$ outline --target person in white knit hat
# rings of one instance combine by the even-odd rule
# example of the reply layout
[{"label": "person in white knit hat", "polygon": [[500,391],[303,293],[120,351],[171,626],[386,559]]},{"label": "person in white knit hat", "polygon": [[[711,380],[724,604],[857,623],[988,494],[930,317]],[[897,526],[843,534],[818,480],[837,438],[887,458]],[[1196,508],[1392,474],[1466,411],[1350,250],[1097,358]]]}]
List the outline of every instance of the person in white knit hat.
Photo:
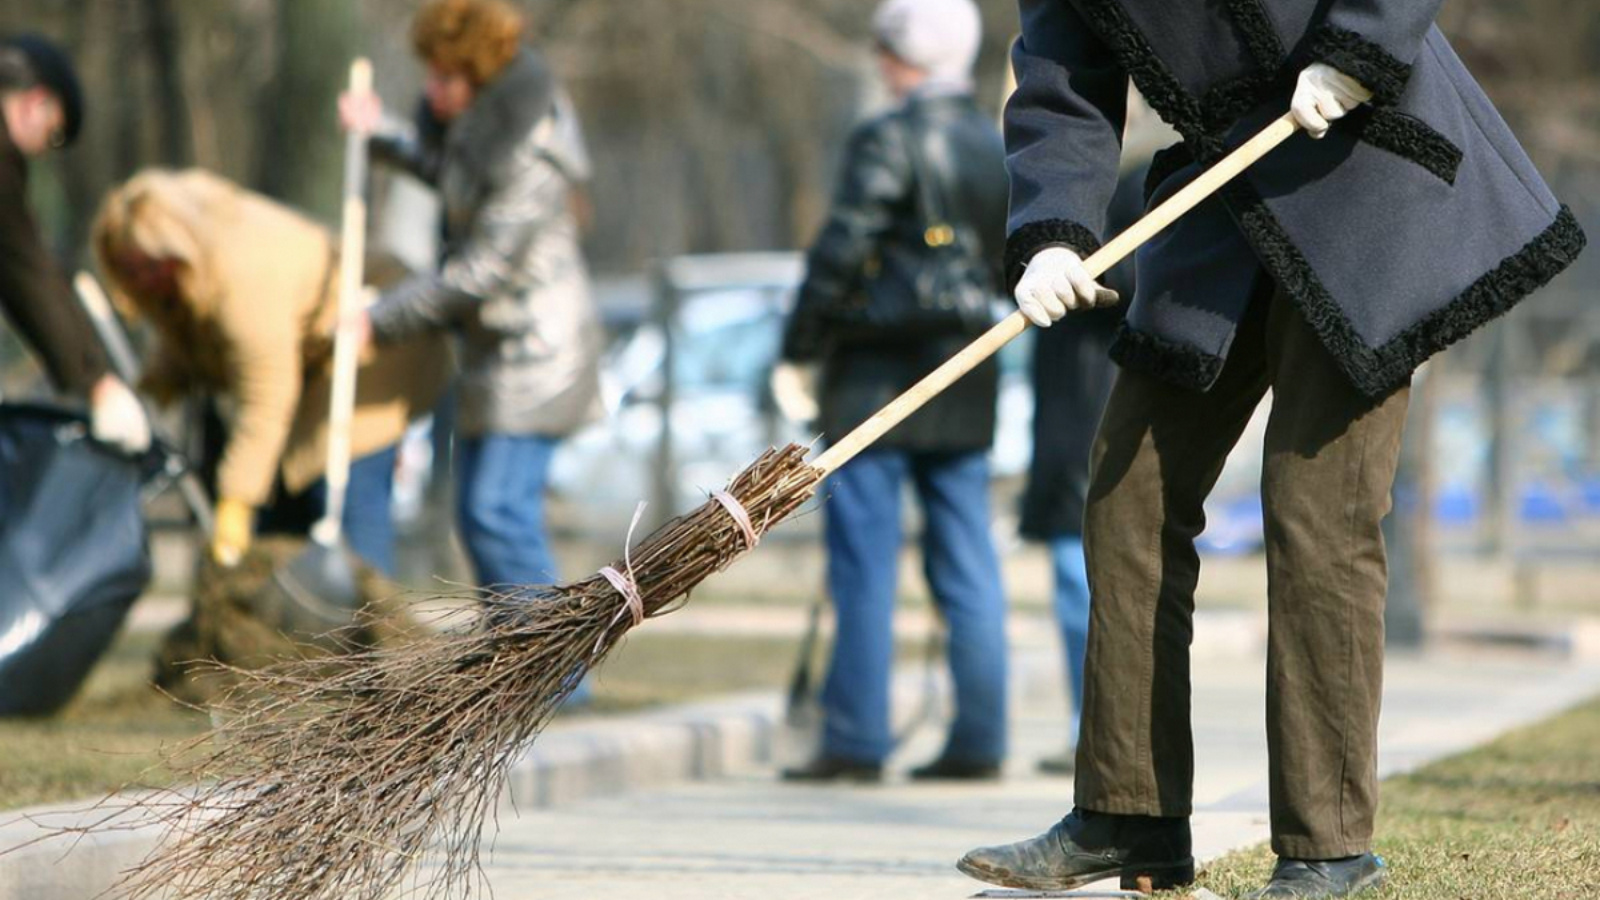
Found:
[{"label": "person in white knit hat", "polygon": [[[873,28],[879,48],[891,54],[906,66],[916,71],[916,77],[932,86],[970,90],[972,69],[978,56],[982,34],[980,13],[972,0],[886,0],[874,13]],[[899,87],[891,81],[891,90]]]},{"label": "person in white knit hat", "polygon": [[[857,126],[846,147],[840,181],[827,223],[809,251],[806,277],[786,331],[783,363],[774,373],[774,395],[793,418],[817,418],[826,440],[837,440],[962,347],[989,323],[992,299],[1000,294],[999,264],[1007,201],[1003,143],[992,117],[979,110],[972,97],[970,73],[982,35],[972,0],[888,0],[873,19],[881,75],[900,105]],[[829,592],[836,611],[837,635],[823,695],[824,733],[818,756],[784,774],[789,781],[877,781],[893,748],[889,703],[897,565],[901,544],[901,492],[910,483],[924,511],[923,559],[931,591],[950,630],[950,657],[957,707],[942,754],[910,773],[914,779],[984,779],[997,777],[1006,749],[1004,601],[997,555],[990,535],[988,450],[994,429],[998,371],[992,361],[971,374],[828,479],[825,514]],[[796,371],[814,363],[821,368],[821,401],[808,410]]]}]

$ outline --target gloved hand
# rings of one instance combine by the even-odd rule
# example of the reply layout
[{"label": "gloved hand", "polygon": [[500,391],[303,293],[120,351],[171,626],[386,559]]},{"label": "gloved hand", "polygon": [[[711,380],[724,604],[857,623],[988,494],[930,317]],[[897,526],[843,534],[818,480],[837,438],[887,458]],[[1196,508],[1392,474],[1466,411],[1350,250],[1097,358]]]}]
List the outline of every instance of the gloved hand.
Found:
[{"label": "gloved hand", "polygon": [[1070,312],[1115,304],[1120,298],[1117,292],[1099,285],[1084,265],[1077,253],[1065,247],[1048,247],[1037,252],[1029,262],[1013,293],[1021,312],[1038,327],[1047,327]]},{"label": "gloved hand", "polygon": [[150,426],[142,404],[130,388],[115,376],[105,375],[92,386],[89,397],[91,434],[95,440],[130,454],[142,453],[149,448],[151,441]]},{"label": "gloved hand", "polygon": [[779,410],[789,420],[802,423],[814,421],[821,411],[815,397],[815,372],[811,366],[787,362],[780,362],[775,366],[770,379],[770,387]]},{"label": "gloved hand", "polygon": [[252,542],[254,509],[248,504],[235,499],[223,498],[215,506],[213,531],[210,550],[214,561],[226,567],[236,566],[241,560]]},{"label": "gloved hand", "polygon": [[1313,138],[1319,139],[1325,136],[1331,123],[1372,98],[1372,93],[1354,78],[1324,63],[1313,63],[1300,73],[1291,104],[1291,111],[1295,120]]}]

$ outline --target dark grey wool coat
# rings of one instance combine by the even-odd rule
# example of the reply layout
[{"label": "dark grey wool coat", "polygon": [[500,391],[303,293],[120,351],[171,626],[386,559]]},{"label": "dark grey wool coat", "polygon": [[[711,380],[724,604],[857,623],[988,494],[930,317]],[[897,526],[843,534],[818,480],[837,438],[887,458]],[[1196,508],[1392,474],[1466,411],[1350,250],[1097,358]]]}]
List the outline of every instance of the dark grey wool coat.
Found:
[{"label": "dark grey wool coat", "polygon": [[1128,78],[1185,140],[1157,157],[1148,185],[1151,202],[1162,200],[1287,108],[1298,71],[1320,60],[1362,81],[1376,96],[1318,142],[1298,134],[1140,252],[1137,296],[1111,353],[1118,362],[1200,390],[1213,384],[1256,280],[1266,274],[1285,288],[1356,387],[1376,397],[1404,383],[1418,364],[1508,309],[1573,262],[1586,240],[1570,211],[1558,203],[1486,96],[1433,24],[1438,0],[1020,0],[1023,35],[1013,54],[1019,84],[1005,115],[1012,190],[1006,265],[1012,285],[1035,251],[1059,243],[1086,254],[1099,246],[1116,177]]}]

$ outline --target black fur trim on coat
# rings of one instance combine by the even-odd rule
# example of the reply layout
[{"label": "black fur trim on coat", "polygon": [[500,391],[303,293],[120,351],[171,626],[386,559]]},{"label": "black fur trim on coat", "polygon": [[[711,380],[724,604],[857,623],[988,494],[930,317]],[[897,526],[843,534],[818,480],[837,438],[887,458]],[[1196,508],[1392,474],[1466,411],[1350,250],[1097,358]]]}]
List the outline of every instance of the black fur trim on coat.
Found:
[{"label": "black fur trim on coat", "polygon": [[1197,158],[1210,161],[1223,154],[1222,134],[1237,118],[1278,92],[1292,77],[1281,42],[1259,0],[1228,0],[1228,5],[1245,44],[1262,68],[1214,87],[1201,99],[1188,92],[1160,59],[1140,29],[1116,0],[1082,0],[1078,7],[1092,29],[1101,37],[1154,111],[1183,136]]},{"label": "black fur trim on coat", "polygon": [[1204,133],[1204,118],[1200,103],[1190,95],[1157,55],[1145,37],[1117,0],[1082,0],[1078,7],[1091,27],[1112,51],[1120,65],[1149,104],[1165,121],[1188,139],[1195,140]]},{"label": "black fur trim on coat", "polygon": [[1178,386],[1198,391],[1205,391],[1214,383],[1222,370],[1225,360],[1191,345],[1173,341],[1135,329],[1125,321],[1119,324],[1110,352],[1111,358],[1120,366],[1154,376]]},{"label": "black fur trim on coat", "polygon": [[1275,70],[1284,63],[1286,51],[1261,0],[1228,0],[1227,5],[1235,23],[1247,47],[1258,64],[1264,69]]},{"label": "black fur trim on coat", "polygon": [[1143,188],[1143,201],[1147,207],[1159,187],[1170,177],[1191,164],[1194,160],[1193,153],[1186,144],[1178,143],[1159,150],[1153,155]]},{"label": "black fur trim on coat", "polygon": [[1422,166],[1447,183],[1453,185],[1464,154],[1454,143],[1418,118],[1393,109],[1362,106],[1352,112],[1348,118],[1359,140]]},{"label": "black fur trim on coat", "polygon": [[1366,344],[1252,186],[1236,180],[1222,190],[1259,258],[1287,294],[1297,302],[1303,315],[1355,386],[1376,399],[1407,383],[1416,366],[1504,313],[1570,265],[1586,244],[1586,236],[1570,210],[1564,205],[1550,226],[1474,283],[1460,295],[1376,349]]},{"label": "black fur trim on coat", "polygon": [[1040,250],[1049,246],[1066,246],[1085,258],[1101,248],[1101,241],[1091,230],[1079,223],[1063,219],[1047,219],[1026,224],[1013,231],[1006,240],[1005,259],[1006,291],[1013,291],[1029,260]]},{"label": "black fur trim on coat", "polygon": [[1380,106],[1396,104],[1410,78],[1412,67],[1393,56],[1377,44],[1354,32],[1324,23],[1314,34],[1309,45],[1311,58],[1325,63],[1354,78],[1374,94],[1374,103]]},{"label": "black fur trim on coat", "polygon": [[[1256,71],[1219,84],[1208,90],[1201,102],[1202,119],[1208,135],[1219,135],[1226,131],[1243,115],[1275,97],[1286,98],[1291,94],[1296,73],[1286,67],[1271,71]],[[1207,151],[1220,155],[1223,146],[1218,142]]]}]

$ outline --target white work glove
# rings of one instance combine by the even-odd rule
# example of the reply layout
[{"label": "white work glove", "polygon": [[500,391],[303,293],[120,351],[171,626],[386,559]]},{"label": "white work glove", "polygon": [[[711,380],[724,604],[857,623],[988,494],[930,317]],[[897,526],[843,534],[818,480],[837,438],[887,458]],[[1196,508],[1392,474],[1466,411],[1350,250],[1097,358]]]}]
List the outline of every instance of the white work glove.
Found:
[{"label": "white work glove", "polygon": [[770,378],[770,387],[779,411],[789,420],[800,423],[815,421],[821,411],[815,397],[815,373],[813,367],[787,362],[779,362],[775,367]]},{"label": "white work glove", "polygon": [[1113,305],[1121,299],[1117,292],[1099,285],[1076,252],[1064,247],[1046,247],[1031,258],[1013,293],[1020,310],[1037,327],[1048,327],[1069,312]]},{"label": "white work glove", "polygon": [[143,407],[134,392],[118,378],[107,375],[98,380],[89,392],[91,433],[94,439],[130,454],[142,453],[149,448],[151,441],[150,426]]},{"label": "white work glove", "polygon": [[1300,73],[1291,104],[1291,112],[1296,122],[1313,138],[1319,139],[1326,135],[1331,123],[1372,98],[1372,93],[1354,78],[1324,63],[1313,63]]}]

